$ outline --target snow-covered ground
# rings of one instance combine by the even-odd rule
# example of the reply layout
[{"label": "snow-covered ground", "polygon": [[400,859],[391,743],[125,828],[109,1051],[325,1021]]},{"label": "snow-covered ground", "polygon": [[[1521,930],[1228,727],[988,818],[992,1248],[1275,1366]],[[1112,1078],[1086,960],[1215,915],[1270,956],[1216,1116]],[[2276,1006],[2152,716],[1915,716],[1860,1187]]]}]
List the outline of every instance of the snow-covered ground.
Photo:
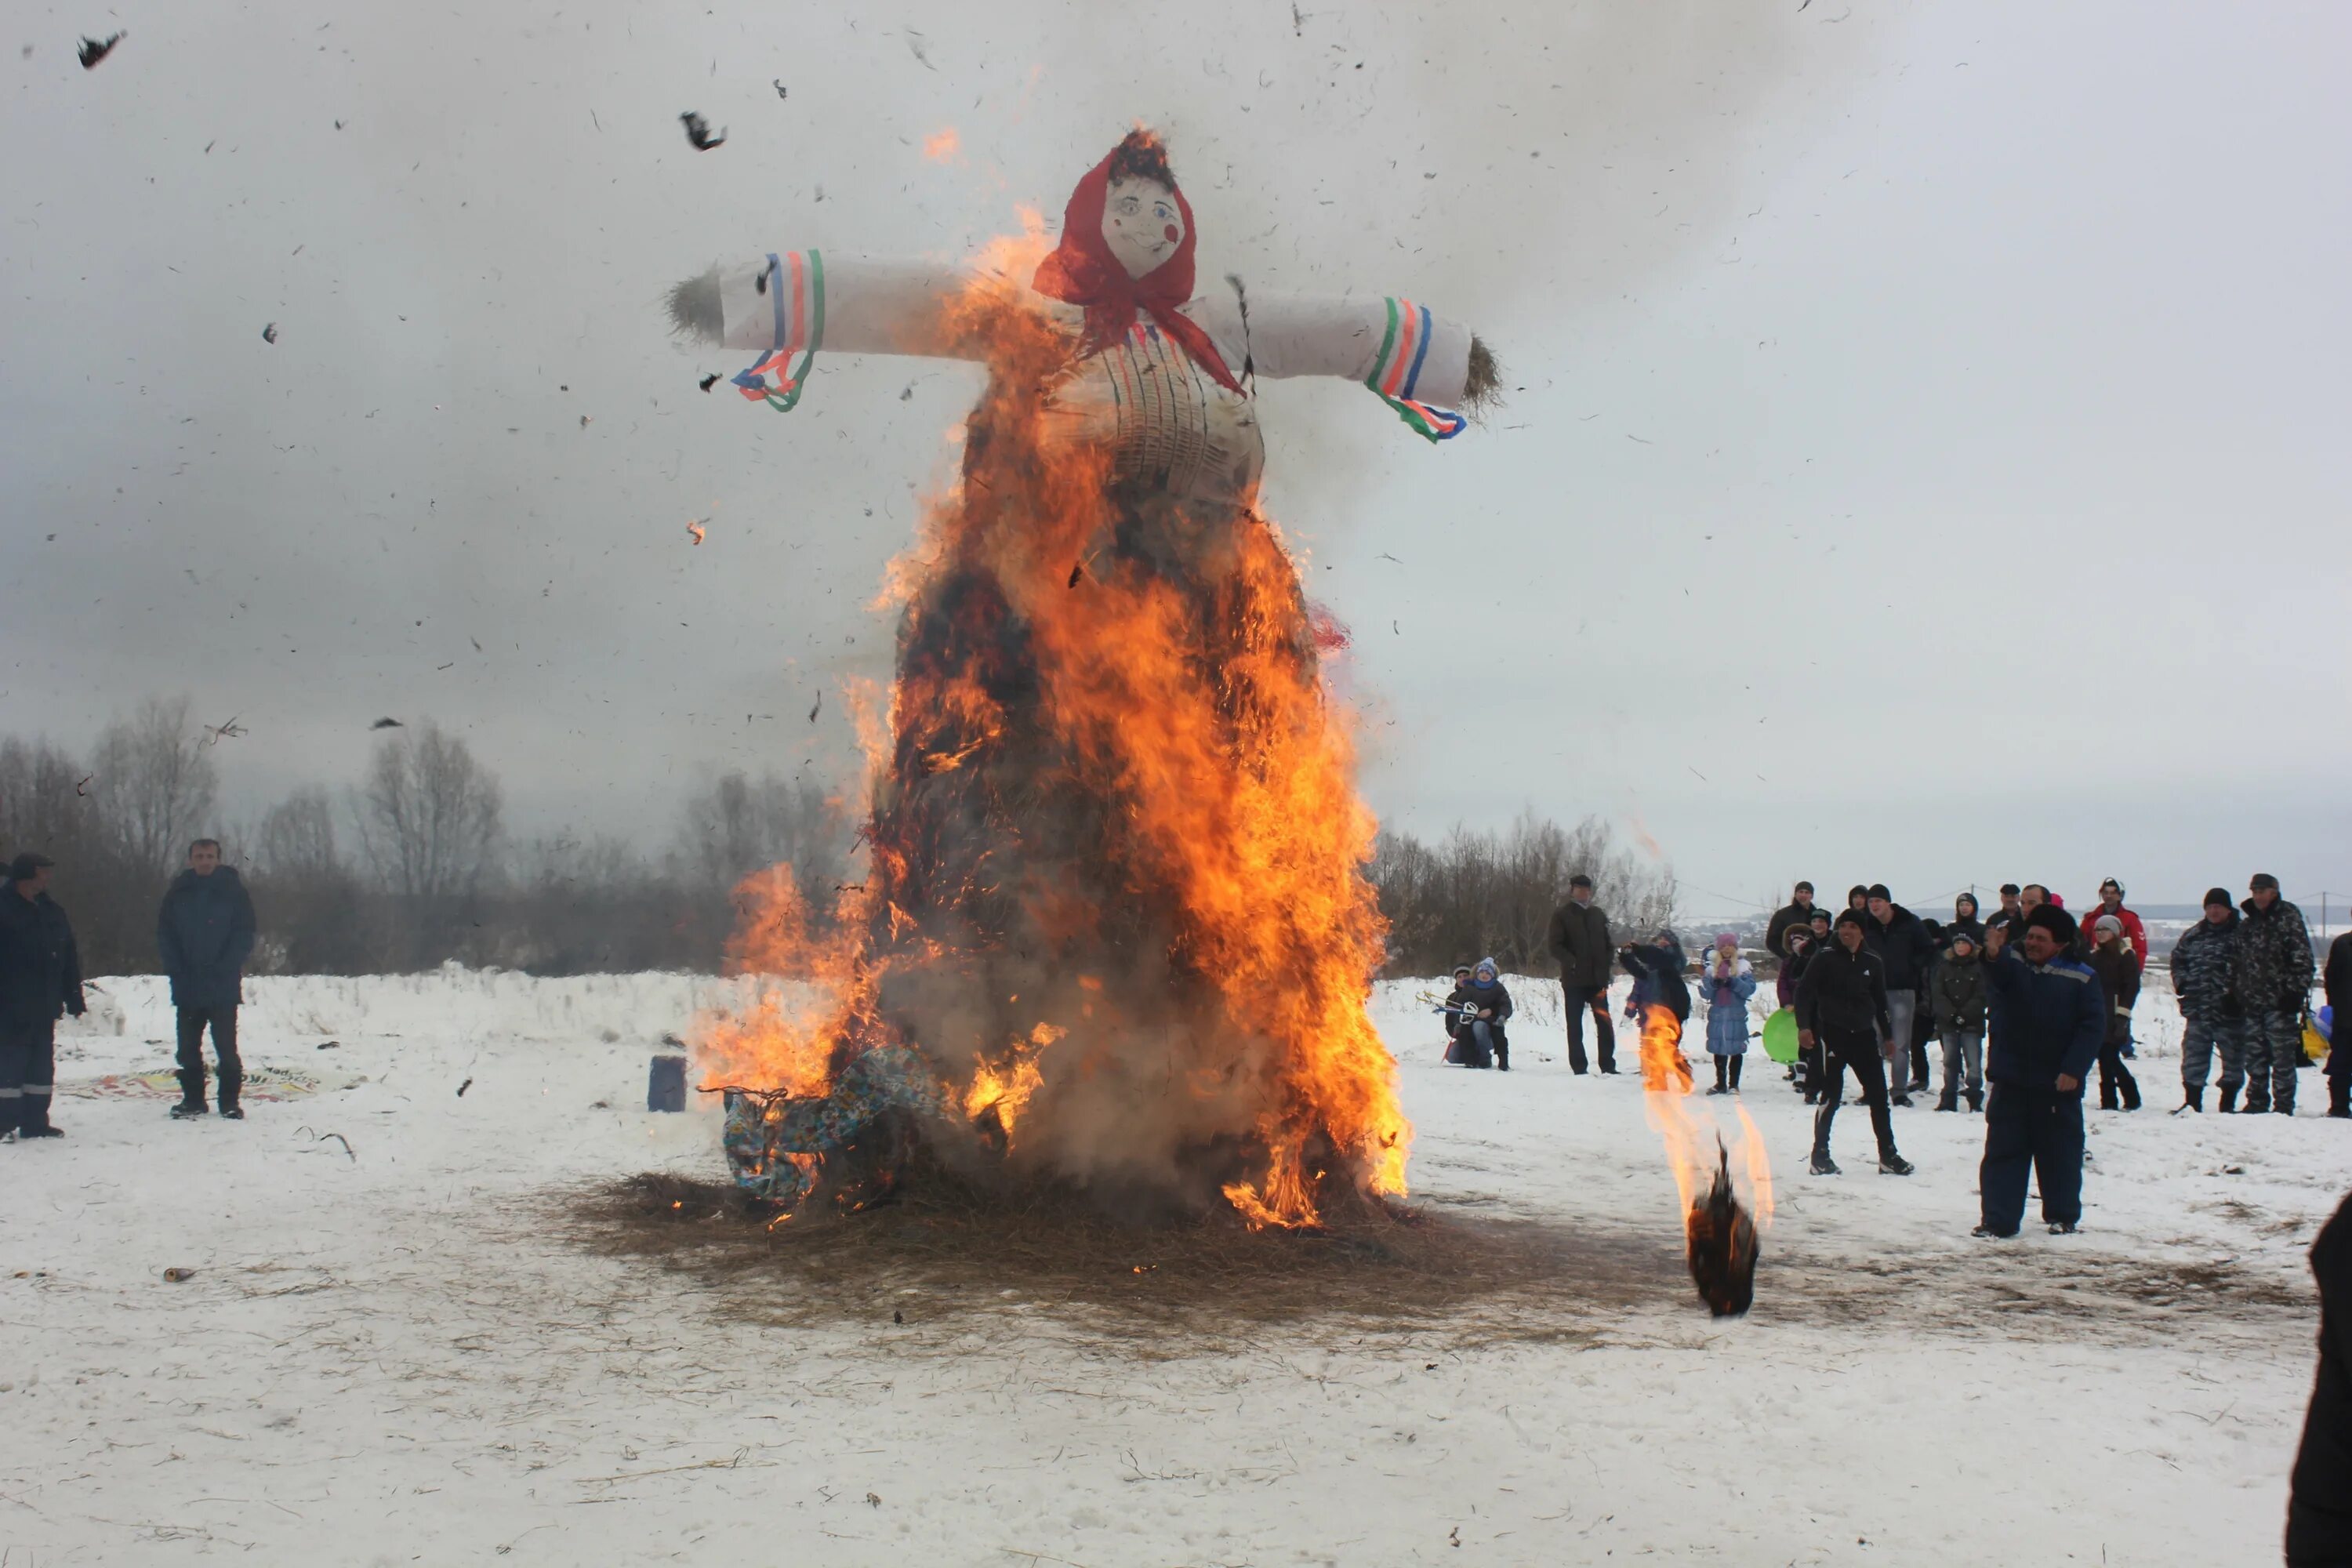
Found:
[{"label": "snow-covered ground", "polygon": [[[714,1112],[646,1113],[646,1057],[722,984],[667,974],[551,980],[459,973],[408,979],[252,981],[244,1025],[249,1062],[316,1079],[316,1093],[250,1106],[247,1122],[168,1123],[160,1098],[63,1098],[64,1140],[0,1149],[0,1563],[1547,1563],[1643,1557],[1740,1563],[2198,1563],[2274,1562],[2290,1459],[2309,1386],[2315,1314],[2302,1253],[2352,1171],[2352,1125],[2324,1121],[2313,1074],[2298,1117],[2177,1117],[2177,1023],[2152,994],[2140,1013],[2148,1111],[2092,1116],[2094,1160],[2082,1235],[1971,1241],[1979,1123],[1963,1115],[1897,1112],[1913,1179],[1874,1174],[1862,1111],[1841,1118],[1842,1179],[1802,1175],[1807,1112],[1759,1053],[1745,1094],[1781,1176],[1753,1315],[1715,1323],[1671,1268],[1680,1223],[1635,1077],[1574,1079],[1563,1064],[1556,989],[1527,980],[1511,1075],[1445,1069],[1411,984],[1381,987],[1377,1016],[1402,1059],[1416,1199],[1654,1243],[1667,1264],[1640,1305],[1562,1306],[1556,1334],[1299,1325],[1141,1349],[1034,1302],[941,1324],[882,1310],[829,1329],[760,1327],[687,1274],[585,1251],[555,1216],[561,1194],[641,1169],[719,1173]],[[157,982],[125,979],[61,1043],[67,1084],[169,1067],[169,1016]]]}]

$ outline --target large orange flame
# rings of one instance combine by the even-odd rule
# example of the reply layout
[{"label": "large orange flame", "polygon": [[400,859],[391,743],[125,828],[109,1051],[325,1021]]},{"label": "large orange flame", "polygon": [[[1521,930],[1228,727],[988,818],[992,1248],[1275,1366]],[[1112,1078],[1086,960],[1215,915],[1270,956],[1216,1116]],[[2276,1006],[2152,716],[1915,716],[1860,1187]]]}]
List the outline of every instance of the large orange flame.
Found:
[{"label": "large orange flame", "polygon": [[928,505],[919,544],[890,569],[887,598],[902,606],[898,667],[884,723],[872,733],[868,869],[824,922],[812,921],[786,868],[747,879],[731,967],[758,979],[755,1001],[700,1026],[696,1041],[704,1081],[822,1096],[856,1056],[887,1044],[916,1051],[972,1129],[994,1121],[1004,1156],[1075,1183],[1150,1183],[1191,1203],[1222,1196],[1253,1226],[1313,1225],[1334,1194],[1402,1194],[1411,1130],[1397,1103],[1394,1067],[1365,1010],[1386,932],[1365,876],[1376,825],[1353,791],[1350,720],[1325,688],[1294,562],[1252,497],[1213,510],[1135,489],[1099,446],[1062,434],[1043,395],[1072,371],[1074,335],[1015,286],[1045,245],[1036,226],[997,246],[944,324],[987,360],[991,382],[966,425],[961,480]]}]

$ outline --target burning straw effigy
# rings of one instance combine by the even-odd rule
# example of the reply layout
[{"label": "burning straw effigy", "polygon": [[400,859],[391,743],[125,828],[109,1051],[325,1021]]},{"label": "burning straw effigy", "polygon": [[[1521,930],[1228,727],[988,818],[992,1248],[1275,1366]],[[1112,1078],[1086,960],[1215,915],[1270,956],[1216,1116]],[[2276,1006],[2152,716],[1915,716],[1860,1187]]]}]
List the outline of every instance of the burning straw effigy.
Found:
[{"label": "burning straw effigy", "polygon": [[1321,681],[1314,629],[1291,555],[1256,501],[1263,455],[1255,394],[1258,377],[1340,375],[1364,383],[1419,436],[1444,440],[1494,386],[1493,363],[1471,333],[1403,298],[1257,296],[1235,279],[1195,291],[1193,218],[1157,138],[1134,132],[1078,184],[1056,246],[1033,231],[961,269],[794,251],[680,284],[670,303],[679,329],[759,355],[736,385],[781,411],[798,404],[820,348],[976,361],[988,382],[966,425],[961,473],[893,576],[902,607],[894,680],[875,758],[866,875],[825,922],[812,921],[787,871],[749,881],[732,962],[764,983],[755,1005],[704,1023],[694,1040],[702,1083],[728,1092],[727,1152],[741,1184],[786,1210],[865,1203],[891,1187],[918,1147],[953,1171],[1054,1178],[1134,1216],[1234,1210],[1253,1226],[1307,1226],[1332,1208],[1402,1196],[1412,1130],[1397,1106],[1393,1065],[1364,1010],[1384,932],[1363,868],[1375,825],[1353,792],[1349,721]]}]

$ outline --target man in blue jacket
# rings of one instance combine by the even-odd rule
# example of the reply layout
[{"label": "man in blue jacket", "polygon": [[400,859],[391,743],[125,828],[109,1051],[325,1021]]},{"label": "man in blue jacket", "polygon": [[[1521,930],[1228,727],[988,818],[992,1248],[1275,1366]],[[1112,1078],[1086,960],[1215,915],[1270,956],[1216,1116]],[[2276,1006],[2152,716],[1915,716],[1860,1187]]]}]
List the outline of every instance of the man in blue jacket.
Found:
[{"label": "man in blue jacket", "polygon": [[1987,1143],[1980,1169],[1981,1221],[1974,1235],[2005,1238],[2016,1236],[2023,1219],[2029,1169],[2039,1184],[2043,1216],[2052,1234],[2072,1234],[2080,1220],[2084,1140],[2083,1079],[2097,1058],[2107,1023],[2099,979],[2090,965],[2071,955],[2080,932],[2071,916],[2053,904],[2041,904],[2026,917],[2023,937],[2012,946],[2004,930],[1989,929],[1987,973],[1990,1032],[1985,1073],[1991,1089],[1986,1110]]},{"label": "man in blue jacket", "polygon": [[157,942],[177,1013],[178,1062],[183,1098],[169,1112],[176,1120],[205,1114],[204,1035],[209,1026],[218,1066],[219,1114],[227,1119],[243,1119],[238,1102],[243,1075],[236,1046],[236,1013],[241,1001],[241,970],[255,943],[256,923],[251,901],[236,869],[222,865],[219,843],[207,837],[191,844],[188,867],[171,883],[159,911]]}]

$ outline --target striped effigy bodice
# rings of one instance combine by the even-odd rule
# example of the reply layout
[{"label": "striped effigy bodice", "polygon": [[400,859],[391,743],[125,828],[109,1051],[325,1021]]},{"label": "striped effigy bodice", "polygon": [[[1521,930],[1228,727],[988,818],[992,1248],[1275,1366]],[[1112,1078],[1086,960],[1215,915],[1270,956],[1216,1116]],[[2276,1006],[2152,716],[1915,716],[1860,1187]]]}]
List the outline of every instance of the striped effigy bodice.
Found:
[{"label": "striped effigy bodice", "polygon": [[1140,321],[1118,342],[1079,361],[1066,379],[1049,394],[1045,411],[1046,438],[1097,443],[1109,449],[1113,480],[1162,489],[1182,500],[1244,502],[1254,497],[1263,468],[1264,447],[1253,401],[1221,385],[1148,321]]}]

